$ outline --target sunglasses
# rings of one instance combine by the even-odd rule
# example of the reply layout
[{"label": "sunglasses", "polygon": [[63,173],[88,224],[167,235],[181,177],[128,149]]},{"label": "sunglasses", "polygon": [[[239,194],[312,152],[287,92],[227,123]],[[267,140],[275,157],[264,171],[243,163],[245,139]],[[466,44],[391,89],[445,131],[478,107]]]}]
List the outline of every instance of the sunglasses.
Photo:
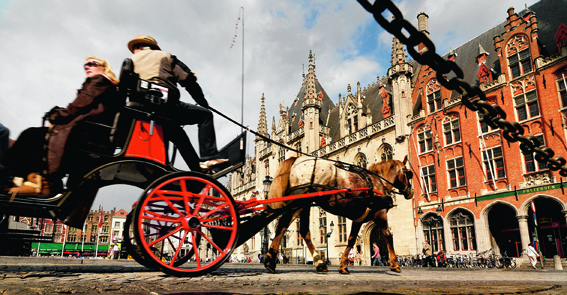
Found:
[{"label": "sunglasses", "polygon": [[101,66],[98,62],[94,61],[90,61],[87,63],[83,65],[86,67],[94,67]]}]

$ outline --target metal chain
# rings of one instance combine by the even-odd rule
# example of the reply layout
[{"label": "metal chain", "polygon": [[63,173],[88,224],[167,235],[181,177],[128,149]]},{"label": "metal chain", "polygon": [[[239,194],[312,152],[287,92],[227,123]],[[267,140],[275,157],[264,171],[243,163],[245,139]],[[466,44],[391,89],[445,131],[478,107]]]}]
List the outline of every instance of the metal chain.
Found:
[{"label": "metal chain", "polygon": [[[423,65],[427,65],[436,71],[436,78],[445,88],[456,91],[462,95],[462,103],[469,109],[483,114],[485,122],[493,128],[500,128],[505,139],[510,142],[520,142],[520,148],[523,154],[527,155],[535,153],[535,159],[539,162],[546,163],[549,170],[558,171],[561,176],[567,177],[567,170],[566,161],[562,156],[554,157],[555,153],[552,149],[541,144],[535,136],[524,136],[524,128],[517,122],[506,121],[506,114],[500,106],[496,104],[491,105],[487,102],[484,92],[477,86],[472,86],[463,80],[463,72],[455,62],[444,59],[435,52],[435,45],[424,33],[419,31],[405,19],[400,11],[391,0],[376,0],[372,5],[366,0],[357,0],[368,12],[372,13],[376,21],[385,29],[406,46],[409,53],[416,61]],[[387,9],[394,17],[390,22],[382,15]],[[423,44],[426,50],[420,54],[415,49],[419,44]],[[452,72],[456,77],[447,80],[446,75]],[[410,33],[408,38],[404,32]]]}]

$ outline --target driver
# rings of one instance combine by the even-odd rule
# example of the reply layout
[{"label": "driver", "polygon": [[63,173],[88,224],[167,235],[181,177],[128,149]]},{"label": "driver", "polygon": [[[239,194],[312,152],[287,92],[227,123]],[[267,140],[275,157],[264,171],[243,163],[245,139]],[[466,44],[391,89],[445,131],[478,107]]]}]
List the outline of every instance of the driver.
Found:
[{"label": "driver", "polygon": [[[169,109],[167,116],[178,125],[198,125],[199,148],[201,161],[198,167],[193,166],[191,159],[195,157],[194,153],[185,149],[180,149],[181,154],[192,170],[208,171],[220,164],[226,163],[229,159],[218,159],[218,154],[212,113],[208,108],[209,106],[195,75],[185,64],[169,53],[162,51],[154,38],[146,35],[140,35],[128,42],[128,49],[134,54],[132,58],[134,69],[141,79],[150,81],[158,85],[172,89],[177,89],[178,83],[185,88],[198,105],[178,101],[176,106]],[[170,138],[177,146],[182,146],[185,136],[174,136]],[[184,132],[180,126],[172,128],[174,133]]]}]

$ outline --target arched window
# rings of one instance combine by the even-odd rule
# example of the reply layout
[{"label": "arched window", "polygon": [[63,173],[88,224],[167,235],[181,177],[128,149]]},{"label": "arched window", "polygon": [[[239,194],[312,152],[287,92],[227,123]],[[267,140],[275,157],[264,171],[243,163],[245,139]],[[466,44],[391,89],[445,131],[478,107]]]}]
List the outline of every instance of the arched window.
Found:
[{"label": "arched window", "polygon": [[392,160],[393,158],[393,150],[391,146],[387,144],[384,144],[381,148],[379,152],[380,160],[383,161]]},{"label": "arched window", "polygon": [[471,251],[476,250],[476,241],[474,227],[474,220],[472,214],[463,210],[459,210],[454,214],[450,217],[450,225],[453,243],[453,251]]},{"label": "arched window", "polygon": [[508,65],[512,79],[520,76],[524,74],[532,71],[531,56],[529,46],[529,41],[527,36],[523,35],[516,35],[508,41],[506,48],[506,54],[508,61]]},{"label": "arched window", "polygon": [[443,226],[443,222],[441,217],[434,214],[430,214],[422,219],[423,228],[425,241],[430,244],[433,251],[436,252],[440,250],[445,250],[444,239]]},{"label": "arched window", "polygon": [[358,131],[358,110],[356,106],[354,104],[350,103],[347,108],[346,115],[347,122],[348,134],[351,134]]},{"label": "arched window", "polygon": [[439,83],[438,84],[436,79],[432,79],[427,85],[426,90],[426,94],[428,107],[429,109],[429,113],[432,113],[441,109],[442,109],[441,91],[441,87]]},{"label": "arched window", "polygon": [[366,168],[367,166],[367,160],[366,156],[362,153],[359,153],[355,158],[355,162],[354,160],[355,165],[356,165],[362,168]]}]

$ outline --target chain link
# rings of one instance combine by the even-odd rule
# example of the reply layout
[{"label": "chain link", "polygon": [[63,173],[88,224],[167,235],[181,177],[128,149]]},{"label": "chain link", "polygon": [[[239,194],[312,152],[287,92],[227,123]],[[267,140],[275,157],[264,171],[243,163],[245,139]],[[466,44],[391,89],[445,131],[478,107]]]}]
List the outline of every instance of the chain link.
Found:
[{"label": "chain link", "polygon": [[[434,44],[424,33],[419,31],[405,19],[400,11],[391,0],[375,0],[374,4],[370,4],[367,0],[357,0],[368,12],[372,13],[376,21],[386,30],[393,35],[406,46],[408,53],[420,64],[429,66],[436,71],[436,78],[445,88],[456,91],[462,95],[462,102],[468,109],[481,113],[486,123],[493,128],[500,128],[505,139],[510,142],[520,142],[520,148],[523,154],[528,155],[535,153],[535,158],[538,162],[545,163],[550,170],[559,171],[560,176],[567,177],[566,160],[560,156],[553,158],[555,154],[551,148],[542,145],[535,136],[524,136],[524,128],[517,122],[506,121],[506,114],[501,107],[496,104],[491,105],[487,102],[484,92],[477,86],[472,86],[463,80],[464,76],[462,71],[455,62],[443,59],[440,55],[436,53]],[[382,14],[388,10],[393,16],[392,21],[388,21]],[[419,44],[423,44],[425,49],[420,53],[415,49]],[[452,72],[455,76],[449,80],[445,77]]]}]

